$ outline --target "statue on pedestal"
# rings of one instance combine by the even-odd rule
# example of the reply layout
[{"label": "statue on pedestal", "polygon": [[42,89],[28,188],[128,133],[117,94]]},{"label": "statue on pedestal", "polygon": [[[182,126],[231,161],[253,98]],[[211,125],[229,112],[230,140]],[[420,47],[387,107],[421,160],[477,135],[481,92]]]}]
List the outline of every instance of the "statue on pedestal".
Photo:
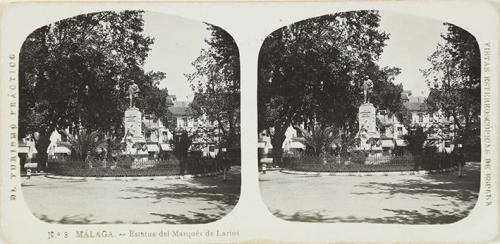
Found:
[{"label": "statue on pedestal", "polygon": [[372,92],[374,86],[372,80],[371,81],[367,75],[363,83],[364,103],[360,105],[358,112],[358,119],[359,129],[358,133],[356,137],[360,139],[360,145],[358,146],[358,150],[368,151],[373,152],[379,152],[383,149],[377,143],[380,139],[380,135],[377,129],[376,124],[376,118],[377,114],[375,106],[368,101],[369,93]]},{"label": "statue on pedestal", "polygon": [[134,83],[130,85],[128,91],[129,93],[130,107],[132,107],[134,106],[133,99],[135,97],[137,97],[137,93],[139,93],[139,88],[137,84]]},{"label": "statue on pedestal", "polygon": [[373,83],[368,77],[367,75],[367,80],[365,80],[363,85],[364,93],[364,103],[368,103],[368,92],[371,92],[373,88]]}]

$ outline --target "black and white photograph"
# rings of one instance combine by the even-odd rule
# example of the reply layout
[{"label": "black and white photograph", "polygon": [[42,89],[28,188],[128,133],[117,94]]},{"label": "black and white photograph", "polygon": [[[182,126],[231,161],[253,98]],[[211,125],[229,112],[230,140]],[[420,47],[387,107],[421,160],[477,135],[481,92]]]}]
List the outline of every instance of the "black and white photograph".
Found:
[{"label": "black and white photograph", "polygon": [[481,61],[479,44],[470,32],[452,23],[395,12],[372,10],[361,10],[329,14],[295,22],[274,31],[264,41],[259,54],[258,67],[258,160],[260,190],[265,204],[274,216],[288,221],[326,223],[434,224],[450,224],[466,218],[475,206],[480,191],[481,149]]},{"label": "black and white photograph", "polygon": [[0,161],[0,243],[338,243],[494,243],[500,234],[498,143],[500,92],[500,5],[489,1],[343,1],[339,0],[317,1],[137,1],[50,2],[13,0],[0,6]]},{"label": "black and white photograph", "polygon": [[219,220],[232,211],[239,199],[241,183],[240,122],[240,68],[238,47],[230,34],[216,25],[167,14],[137,10],[93,12],[59,20],[39,27],[26,37],[19,54],[19,106],[18,151],[22,193],[25,201],[34,216],[45,222],[60,224],[202,224]]}]

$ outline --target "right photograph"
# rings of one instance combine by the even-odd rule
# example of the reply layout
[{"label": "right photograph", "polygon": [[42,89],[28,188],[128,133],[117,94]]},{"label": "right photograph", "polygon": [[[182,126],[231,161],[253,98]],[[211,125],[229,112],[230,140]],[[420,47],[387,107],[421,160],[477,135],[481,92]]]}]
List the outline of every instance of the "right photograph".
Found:
[{"label": "right photograph", "polygon": [[468,216],[476,204],[480,188],[481,171],[481,64],[479,44],[471,33],[459,26],[438,20],[400,13],[374,10],[364,10],[329,14],[293,23],[274,31],[264,40],[259,54],[258,75],[258,162],[260,189],[264,201],[271,213],[278,218],[289,221],[327,223],[451,224]]}]

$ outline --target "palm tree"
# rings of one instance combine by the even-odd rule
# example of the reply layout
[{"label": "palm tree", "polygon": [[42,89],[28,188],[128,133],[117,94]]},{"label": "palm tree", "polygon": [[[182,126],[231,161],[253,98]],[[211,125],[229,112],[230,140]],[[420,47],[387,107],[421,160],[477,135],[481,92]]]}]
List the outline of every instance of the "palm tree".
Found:
[{"label": "palm tree", "polygon": [[92,153],[98,152],[96,151],[100,149],[102,150],[106,150],[107,146],[106,140],[99,137],[100,133],[97,131],[88,132],[88,131],[82,128],[77,134],[73,135],[65,131],[61,132],[66,135],[68,140],[64,145],[70,148],[74,157],[79,160],[83,162],[87,163],[90,168],[92,167],[92,163],[89,159]]},{"label": "palm tree", "polygon": [[326,154],[327,150],[337,138],[338,136],[337,130],[331,126],[324,128],[316,125],[312,127],[310,132],[300,127],[299,128],[302,133],[302,138],[297,138],[302,142],[308,147],[312,149],[313,155],[318,156],[323,155],[323,164],[326,164]]}]

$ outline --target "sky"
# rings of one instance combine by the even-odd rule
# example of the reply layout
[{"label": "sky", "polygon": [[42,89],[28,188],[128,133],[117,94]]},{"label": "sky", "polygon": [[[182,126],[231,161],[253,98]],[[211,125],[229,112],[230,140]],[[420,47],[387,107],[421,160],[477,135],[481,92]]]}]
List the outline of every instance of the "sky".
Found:
[{"label": "sky", "polygon": [[395,83],[402,83],[405,90],[411,90],[414,96],[427,96],[430,91],[420,70],[429,67],[430,65],[427,59],[436,49],[437,44],[443,41],[440,34],[446,31],[446,27],[444,26],[442,21],[426,18],[417,17],[405,14],[398,14],[390,12],[381,11],[380,29],[390,34],[390,39],[386,41],[387,46],[384,47],[384,50],[379,61],[379,65],[384,66],[393,66],[401,68],[401,74],[396,77]]},{"label": "sky", "polygon": [[153,12],[145,12],[143,16],[144,20],[144,33],[155,39],[144,65],[145,71],[161,71],[166,73],[166,78],[160,82],[160,87],[168,89],[170,95],[177,95],[177,100],[184,101],[191,101],[194,95],[184,74],[188,74],[195,71],[191,64],[199,55],[202,48],[207,46],[204,41],[209,34],[206,29],[206,25],[199,21],[191,20],[175,16]]}]

